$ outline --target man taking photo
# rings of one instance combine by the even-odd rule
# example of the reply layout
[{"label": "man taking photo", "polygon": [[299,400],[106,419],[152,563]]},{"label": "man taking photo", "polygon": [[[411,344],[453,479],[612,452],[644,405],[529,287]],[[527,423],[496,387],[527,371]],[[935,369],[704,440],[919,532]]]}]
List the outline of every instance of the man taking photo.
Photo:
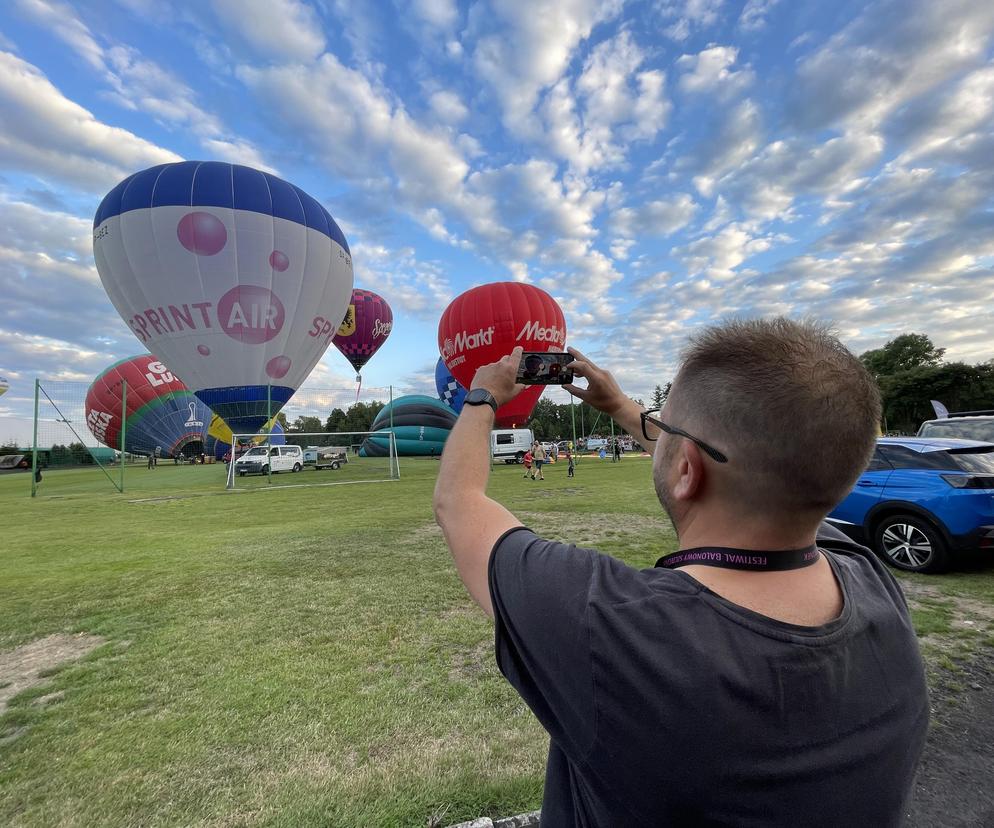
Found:
[{"label": "man taking photo", "polygon": [[494,411],[522,390],[515,382],[521,349],[478,371],[459,420],[447,442],[434,498],[435,512],[464,583],[474,599],[495,620],[497,665],[551,735],[542,817],[542,826],[895,826],[901,824],[927,729],[928,701],[918,644],[901,590],[881,562],[821,521],[848,492],[871,456],[881,408],[877,386],[856,358],[821,325],[779,319],[730,323],[705,330],[691,340],[663,410],[646,412],[625,396],[611,375],[572,348],[574,373],[588,384],[566,388],[654,447],[653,480],[658,498],[677,530],[679,551],[642,572],[595,551],[539,538],[486,493]]}]

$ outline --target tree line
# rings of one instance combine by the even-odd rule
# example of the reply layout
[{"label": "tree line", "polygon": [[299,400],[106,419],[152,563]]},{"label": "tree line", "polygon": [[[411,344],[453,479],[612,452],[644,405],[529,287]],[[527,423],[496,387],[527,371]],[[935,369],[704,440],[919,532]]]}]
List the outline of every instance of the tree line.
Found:
[{"label": "tree line", "polygon": [[944,362],[945,349],[937,347],[926,334],[908,333],[889,341],[881,348],[870,350],[860,355],[860,359],[877,381],[880,388],[883,402],[883,431],[915,434],[923,421],[936,418],[930,400],[941,402],[950,412],[958,412],[994,409],[994,359],[972,365],[960,361]]}]

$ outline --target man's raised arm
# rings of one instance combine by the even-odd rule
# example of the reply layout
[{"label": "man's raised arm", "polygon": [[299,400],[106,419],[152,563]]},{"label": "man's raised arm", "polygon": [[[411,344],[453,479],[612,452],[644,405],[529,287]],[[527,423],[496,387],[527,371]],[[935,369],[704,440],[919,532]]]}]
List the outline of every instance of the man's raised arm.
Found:
[{"label": "man's raised arm", "polygon": [[[489,558],[495,544],[504,533],[522,524],[507,509],[486,495],[491,459],[490,433],[493,427],[495,411],[493,405],[484,402],[478,405],[466,404],[445,445],[433,499],[435,517],[444,534],[460,576],[474,600],[493,618],[488,579]],[[507,356],[478,370],[471,384],[471,392],[478,389],[489,392],[498,408],[512,399],[524,388],[515,382],[522,351],[518,346]]]}]

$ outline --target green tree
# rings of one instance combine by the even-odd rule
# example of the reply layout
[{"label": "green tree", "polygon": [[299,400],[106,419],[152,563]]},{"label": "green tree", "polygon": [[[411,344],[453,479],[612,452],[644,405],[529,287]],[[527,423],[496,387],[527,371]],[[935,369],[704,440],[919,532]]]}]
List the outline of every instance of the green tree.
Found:
[{"label": "green tree", "polygon": [[323,430],[322,424],[320,418],[313,416],[302,416],[297,417],[289,427],[289,432],[308,433],[319,432]]},{"label": "green tree", "polygon": [[651,396],[651,403],[650,408],[657,409],[662,408],[666,401],[670,392],[672,384],[671,382],[667,382],[665,386],[656,385]]},{"label": "green tree", "polygon": [[924,334],[911,333],[901,335],[889,341],[881,348],[867,351],[860,356],[861,361],[872,374],[878,378],[892,375],[902,371],[925,367],[935,367],[941,364],[945,349],[936,347],[929,337]]},{"label": "green tree", "polygon": [[952,411],[984,410],[994,406],[994,365],[990,362],[971,366],[960,361],[936,366],[921,366],[897,372],[879,379],[888,429],[914,433],[923,421],[935,417],[929,400],[935,399],[942,402]]}]

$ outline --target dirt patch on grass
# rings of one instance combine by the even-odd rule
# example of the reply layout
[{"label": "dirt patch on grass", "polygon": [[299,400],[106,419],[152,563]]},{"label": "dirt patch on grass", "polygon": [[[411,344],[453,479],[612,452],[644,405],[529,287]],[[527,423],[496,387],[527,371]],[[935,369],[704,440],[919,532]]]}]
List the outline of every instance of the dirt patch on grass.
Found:
[{"label": "dirt patch on grass", "polygon": [[539,536],[588,548],[598,548],[604,541],[636,541],[647,542],[654,548],[662,541],[675,541],[676,535],[671,523],[664,517],[625,515],[610,513],[586,513],[578,520],[575,515],[552,512],[515,512],[516,516]]},{"label": "dirt patch on grass", "polygon": [[4,712],[10,699],[22,692],[44,682],[51,672],[66,663],[78,660],[105,642],[102,637],[85,634],[54,634],[18,647],[11,651],[0,653],[0,715]]}]

